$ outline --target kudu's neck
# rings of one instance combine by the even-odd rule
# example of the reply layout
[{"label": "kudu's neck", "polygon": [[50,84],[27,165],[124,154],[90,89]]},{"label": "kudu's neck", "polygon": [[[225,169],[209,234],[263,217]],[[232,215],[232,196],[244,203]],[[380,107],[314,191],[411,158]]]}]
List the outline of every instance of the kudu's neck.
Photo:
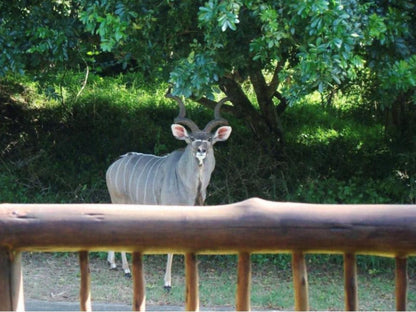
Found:
[{"label": "kudu's neck", "polygon": [[208,185],[213,171],[215,167],[215,161],[213,149],[208,149],[205,159],[203,161],[202,165],[199,165],[199,161],[194,154],[190,145],[188,145],[181,156],[179,160],[177,168],[176,167],[177,174],[181,181],[188,191],[191,196],[195,196],[195,203],[198,205],[202,205],[205,199],[206,195],[206,189]]}]

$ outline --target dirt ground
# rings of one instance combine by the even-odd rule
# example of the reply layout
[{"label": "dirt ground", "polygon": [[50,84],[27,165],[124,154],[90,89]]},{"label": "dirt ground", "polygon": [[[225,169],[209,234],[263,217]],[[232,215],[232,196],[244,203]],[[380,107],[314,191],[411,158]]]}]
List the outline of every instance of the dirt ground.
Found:
[{"label": "dirt ground", "polygon": [[[52,302],[78,302],[80,279],[78,257],[77,253],[23,253],[23,272],[25,299]],[[220,310],[234,310],[237,277],[236,270],[236,256],[204,256],[199,258],[200,302],[201,309]],[[291,269],[280,264],[266,263],[252,263],[251,305],[253,310],[294,310],[293,286]],[[184,261],[183,256],[178,255],[174,257],[172,272],[172,288],[170,293],[163,289],[163,281],[166,255],[144,256],[144,264],[146,284],[146,305],[153,307],[183,307],[185,300]],[[316,264],[308,262],[309,293],[311,310],[344,310],[343,264]],[[91,294],[93,303],[106,303],[131,305],[133,294],[132,280],[125,277],[121,269],[111,272],[107,263],[105,253],[90,254]],[[394,310],[394,264],[388,272],[361,271],[358,275],[358,286],[360,310]],[[408,310],[416,310],[416,271],[409,264]]]},{"label": "dirt ground", "polygon": [[[78,302],[79,298],[80,273],[77,254],[71,253],[23,253],[23,267],[25,299],[30,300],[54,302]],[[199,261],[200,299],[200,305],[202,309],[221,310],[234,310],[237,276],[236,272],[237,262],[234,256],[205,256]],[[166,262],[166,255],[145,255],[144,264],[146,284],[146,305],[152,307],[184,307],[185,298],[184,255],[175,255],[172,270],[172,289],[168,293],[163,287],[163,280]],[[117,272],[110,270],[106,260],[105,253],[90,255],[91,289],[92,302],[99,303],[126,304],[131,305],[133,294],[132,280],[125,277],[120,267]],[[253,265],[253,295],[252,306],[262,308],[281,307],[276,305],[276,292],[287,294],[287,302],[282,305],[293,309],[293,295],[290,271],[281,270],[275,266],[261,266],[261,270],[255,270],[259,266]],[[277,277],[280,281],[280,288],[272,287],[276,282],[273,276]],[[119,259],[117,265],[121,265]]]},{"label": "dirt ground", "polygon": [[[80,275],[78,257],[76,253],[23,253],[23,272],[25,299],[60,302],[79,302],[79,295]],[[144,257],[146,285],[146,304],[153,306],[183,306],[185,301],[184,276],[184,269],[183,256],[177,254],[174,258],[172,270],[172,289],[168,293],[163,287],[163,279],[165,271],[166,255],[153,255]],[[92,302],[124,304],[131,305],[133,294],[133,287],[131,278],[126,278],[121,269],[121,261],[117,259],[118,271],[110,270],[106,260],[106,253],[90,255],[91,289]],[[225,290],[221,292],[229,298],[214,295],[216,292],[207,290],[208,293],[212,293],[214,298],[204,298],[201,303],[210,306],[231,306],[234,302],[234,289],[235,279],[229,283],[224,283],[224,279],[229,279],[229,272],[228,265],[222,268],[215,267],[215,263],[207,263],[208,267],[203,265],[199,267],[203,279],[208,279],[214,283],[222,284]],[[230,303],[223,305],[224,300]]]},{"label": "dirt ground", "polygon": [[[60,254],[50,253],[24,253],[23,258],[23,269],[25,298],[48,301],[65,301],[70,302],[79,300],[79,291],[80,279],[79,264],[77,254],[69,253]],[[93,295],[97,300],[105,302],[131,303],[130,296],[132,290],[131,281],[123,277],[121,272],[110,271],[106,261],[98,258],[90,259],[91,285]],[[117,286],[117,294],[111,291],[112,285],[116,280],[121,283]]]}]

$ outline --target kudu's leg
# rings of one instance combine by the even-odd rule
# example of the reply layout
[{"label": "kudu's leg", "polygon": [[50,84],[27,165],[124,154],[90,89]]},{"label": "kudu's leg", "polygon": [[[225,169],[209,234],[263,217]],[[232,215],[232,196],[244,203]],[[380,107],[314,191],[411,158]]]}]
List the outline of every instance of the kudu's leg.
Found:
[{"label": "kudu's leg", "polygon": [[109,251],[108,254],[107,260],[110,266],[110,269],[113,270],[117,270],[117,266],[115,262],[115,252],[113,251]]},{"label": "kudu's leg", "polygon": [[121,252],[122,262],[122,266],[124,273],[126,277],[131,277],[131,273],[127,259],[126,254],[126,252]]},{"label": "kudu's leg", "polygon": [[171,288],[171,271],[173,258],[173,254],[168,254],[167,257],[166,271],[164,279],[164,288],[169,291]]}]

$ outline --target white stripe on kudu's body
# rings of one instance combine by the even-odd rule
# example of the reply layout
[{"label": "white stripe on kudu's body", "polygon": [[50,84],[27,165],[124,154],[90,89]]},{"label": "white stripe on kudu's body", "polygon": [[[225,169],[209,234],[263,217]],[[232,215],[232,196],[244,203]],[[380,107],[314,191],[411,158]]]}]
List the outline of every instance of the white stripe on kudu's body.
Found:
[{"label": "white stripe on kudu's body", "polygon": [[[206,195],[206,189],[215,166],[215,162],[213,146],[217,141],[226,141],[231,133],[231,127],[227,126],[228,122],[219,115],[220,106],[228,99],[226,98],[217,103],[214,113],[215,119],[209,122],[204,129],[200,130],[192,120],[185,118],[185,106],[179,97],[172,96],[168,92],[166,96],[178,102],[180,108],[180,112],[171,128],[173,136],[179,140],[183,140],[188,144],[184,150],[177,150],[163,157],[147,154],[131,152],[122,156],[109,167],[106,174],[106,180],[112,203],[125,204],[172,205],[203,205]],[[171,288],[171,276],[172,254],[169,254],[167,264],[165,278],[165,288]],[[122,257],[122,266],[126,275],[130,275],[130,271],[124,251]],[[108,259],[112,269],[116,268],[114,257],[114,252],[109,252]],[[213,133],[210,132],[218,126],[222,126]],[[182,126],[186,126],[190,129],[190,133]]]}]

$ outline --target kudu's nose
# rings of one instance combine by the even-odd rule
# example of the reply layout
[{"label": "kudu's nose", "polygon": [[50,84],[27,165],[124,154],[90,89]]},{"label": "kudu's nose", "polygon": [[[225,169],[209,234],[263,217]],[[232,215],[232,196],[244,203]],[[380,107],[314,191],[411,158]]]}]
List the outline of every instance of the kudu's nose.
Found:
[{"label": "kudu's nose", "polygon": [[199,146],[198,149],[198,153],[205,154],[207,150],[205,146]]},{"label": "kudu's nose", "polygon": [[201,142],[201,144],[197,146],[196,155],[195,155],[199,162],[199,166],[202,166],[203,164],[203,162],[206,157],[207,152],[207,148],[206,144],[203,143],[205,142]]}]

